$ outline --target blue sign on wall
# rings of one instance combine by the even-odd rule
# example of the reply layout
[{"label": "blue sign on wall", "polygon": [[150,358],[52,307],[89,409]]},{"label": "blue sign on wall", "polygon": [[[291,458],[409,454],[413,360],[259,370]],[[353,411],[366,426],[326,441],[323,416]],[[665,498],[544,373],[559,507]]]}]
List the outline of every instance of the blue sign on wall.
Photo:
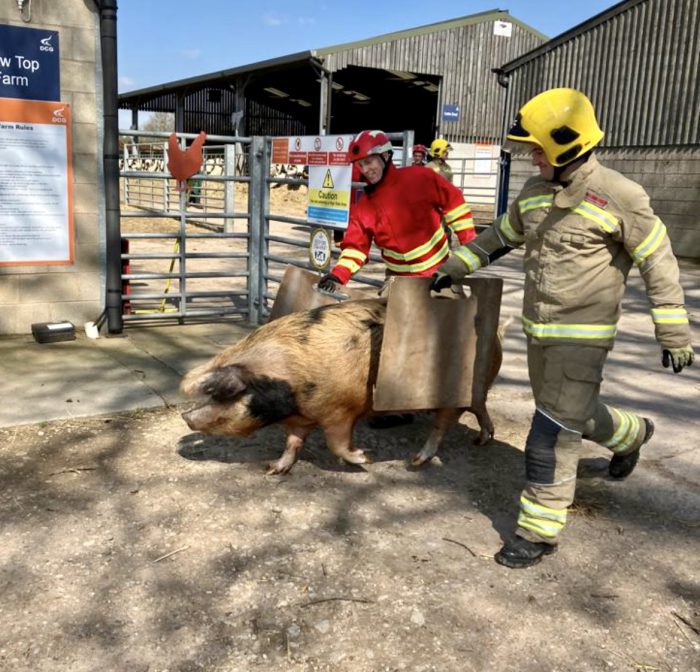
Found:
[{"label": "blue sign on wall", "polygon": [[50,101],[60,101],[59,32],[46,30],[5,25],[0,25],[0,98],[8,98]]},{"label": "blue sign on wall", "polygon": [[443,107],[442,119],[446,122],[454,122],[459,121],[460,117],[460,110],[459,105],[455,104],[444,104]]}]

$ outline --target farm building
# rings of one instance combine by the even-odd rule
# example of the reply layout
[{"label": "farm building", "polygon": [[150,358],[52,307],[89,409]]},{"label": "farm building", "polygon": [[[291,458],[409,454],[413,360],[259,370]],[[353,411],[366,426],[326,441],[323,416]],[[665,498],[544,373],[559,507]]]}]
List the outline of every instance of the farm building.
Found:
[{"label": "farm building", "polygon": [[119,108],[132,110],[134,128],[138,128],[138,112],[175,112],[176,130],[187,132],[205,131],[223,135],[286,135],[326,133],[352,133],[367,127],[395,130],[414,129],[417,141],[427,143],[440,134],[453,143],[500,142],[503,93],[491,70],[542,44],[548,38],[503,11],[494,10],[345,44],[309,51],[121,94]]},{"label": "farm building", "polygon": [[[700,234],[697,217],[700,207],[700,82],[696,74],[700,65],[700,0],[626,0],[593,17],[587,21],[504,65],[498,71],[499,79],[507,88],[505,120],[512,120],[523,103],[541,91],[556,87],[573,87],[585,92],[595,107],[600,125],[605,132],[598,154],[605,165],[621,172],[644,186],[656,212],[666,225],[676,254],[682,257],[700,258]],[[515,154],[511,166],[510,197],[514,196],[533,170],[526,156]]]},{"label": "farm building", "polygon": [[0,154],[3,166],[0,194],[0,334],[29,333],[32,324],[72,320],[77,326],[98,316],[103,309],[105,288],[106,210],[118,204],[118,178],[106,179],[104,153],[117,151],[116,0],[72,0],[68,2],[0,2],[0,59],[4,76],[0,82]]}]

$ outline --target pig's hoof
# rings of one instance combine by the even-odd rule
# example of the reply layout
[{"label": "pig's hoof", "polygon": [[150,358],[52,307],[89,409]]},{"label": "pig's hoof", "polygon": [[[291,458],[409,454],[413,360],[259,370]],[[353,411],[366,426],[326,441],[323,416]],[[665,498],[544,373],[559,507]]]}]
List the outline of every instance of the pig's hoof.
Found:
[{"label": "pig's hoof", "polygon": [[423,466],[431,460],[433,456],[432,454],[428,455],[425,455],[419,451],[410,461],[411,466],[418,467]]},{"label": "pig's hoof", "polygon": [[346,453],[342,457],[347,463],[354,464],[372,464],[372,459],[366,454],[361,450],[357,449],[355,450],[351,450]]},{"label": "pig's hoof", "polygon": [[487,443],[492,439],[493,439],[494,435],[493,431],[482,429],[478,436],[474,441],[474,445],[479,446],[485,445]]},{"label": "pig's hoof", "polygon": [[289,473],[294,463],[288,464],[281,460],[269,463],[267,468],[266,475],[284,475]]}]

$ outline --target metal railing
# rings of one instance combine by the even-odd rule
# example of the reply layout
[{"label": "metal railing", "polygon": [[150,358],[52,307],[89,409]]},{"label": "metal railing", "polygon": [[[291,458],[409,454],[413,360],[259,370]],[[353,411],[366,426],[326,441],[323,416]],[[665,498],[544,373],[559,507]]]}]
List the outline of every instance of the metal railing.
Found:
[{"label": "metal railing", "polygon": [[[208,136],[209,145],[203,147],[202,171],[189,180],[189,191],[181,193],[167,170],[167,133],[149,133],[149,143],[143,143],[143,131],[123,131],[124,147],[120,163],[122,264],[122,301],[124,322],[159,320],[187,321],[238,317],[256,325],[268,318],[286,264],[312,269],[308,254],[310,231],[319,225],[307,222],[304,204],[288,208],[280,207],[280,199],[271,199],[271,189],[304,190],[309,187],[306,177],[279,177],[280,172],[270,163],[271,137]],[[370,289],[381,285],[385,267],[376,251],[365,268],[354,280]],[[401,146],[411,146],[412,132],[390,135]],[[192,134],[177,134],[182,147],[196,136]],[[339,251],[336,247],[332,252],[337,259]]]}]

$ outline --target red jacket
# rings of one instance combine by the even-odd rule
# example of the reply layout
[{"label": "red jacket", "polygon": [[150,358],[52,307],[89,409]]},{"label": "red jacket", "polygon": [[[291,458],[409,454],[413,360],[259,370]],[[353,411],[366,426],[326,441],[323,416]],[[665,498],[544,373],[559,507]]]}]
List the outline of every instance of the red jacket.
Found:
[{"label": "red jacket", "polygon": [[365,188],[365,196],[351,209],[349,225],[340,246],[342,253],[332,273],[343,285],[366,263],[372,242],[378,247],[389,272],[396,275],[431,276],[449,256],[448,238],[442,226],[443,220],[458,237],[462,246],[475,238],[472,214],[460,190],[429,169],[419,166],[410,166],[399,169],[389,162],[382,180],[374,187]]}]

